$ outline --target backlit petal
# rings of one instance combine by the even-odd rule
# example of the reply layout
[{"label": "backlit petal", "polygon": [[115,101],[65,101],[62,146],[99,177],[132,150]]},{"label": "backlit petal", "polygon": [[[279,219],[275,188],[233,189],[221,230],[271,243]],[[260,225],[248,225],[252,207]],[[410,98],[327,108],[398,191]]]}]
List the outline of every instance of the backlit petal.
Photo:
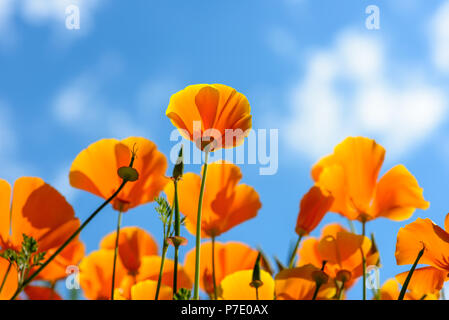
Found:
[{"label": "backlit petal", "polygon": [[[157,287],[157,281],[150,280],[147,280],[136,283],[131,289],[131,300],[154,300],[155,298]],[[158,300],[172,300],[173,295],[172,288],[164,285],[161,285],[159,293]]]},{"label": "backlit petal", "polygon": [[[321,269],[312,265],[308,264],[303,266],[292,269],[286,269],[277,274],[275,278],[275,284],[276,300],[312,300],[314,292],[316,288],[316,284],[312,277],[312,273]],[[335,287],[330,280],[327,284],[322,285],[317,295],[317,299],[329,299],[335,295]]]},{"label": "backlit petal", "polygon": [[[80,284],[86,298],[93,300],[109,300],[111,295],[112,276],[114,251],[112,250],[99,250],[93,252],[84,258],[83,259],[80,264]],[[117,259],[116,269],[115,288],[118,288],[120,283],[127,273],[127,271],[124,267],[119,259]]]},{"label": "backlit petal", "polygon": [[298,234],[304,235],[309,233],[315,229],[321,221],[324,216],[328,211],[330,209],[333,202],[333,197],[330,195],[324,195],[319,187],[313,187],[305,194],[300,203],[300,208],[299,212],[295,231]]},{"label": "backlit petal", "polygon": [[[418,295],[423,296],[429,294],[434,294],[438,292],[442,289],[444,282],[449,279],[447,277],[447,272],[433,267],[425,267],[421,268],[417,268],[414,272],[408,286],[408,290]],[[396,276],[397,281],[402,284],[404,283],[409,271],[407,271],[397,275]]]},{"label": "backlit petal", "polygon": [[[0,300],[9,300],[13,295],[17,289],[18,285],[18,274],[16,269],[15,266],[11,266],[10,270],[9,271],[8,276],[5,281],[2,291],[0,293]],[[3,282],[9,266],[9,261],[1,257],[0,258],[0,281]]]},{"label": "backlit petal", "polygon": [[398,265],[409,264],[413,264],[422,248],[425,247],[424,253],[420,260],[420,263],[430,265],[438,268],[442,270],[449,271],[449,234],[441,228],[433,223],[430,219],[424,219],[418,218],[416,221],[409,224],[399,230],[397,238],[396,251],[396,260]]},{"label": "backlit petal", "polygon": [[398,221],[407,219],[412,215],[416,208],[423,209],[427,209],[429,206],[429,202],[425,201],[423,197],[423,189],[419,187],[418,183],[411,173],[402,165],[398,165],[389,170],[379,181],[377,186],[373,209],[371,214],[375,217],[378,216],[383,216]]},{"label": "backlit petal", "polygon": [[[229,242],[225,243],[215,242],[215,268],[216,282],[217,286],[226,276],[238,271],[252,269],[257,258],[258,252],[245,244],[237,242]],[[201,261],[200,268],[200,287],[209,294],[213,294],[212,261],[212,242],[206,242],[201,245],[200,257]],[[186,254],[185,263],[185,268],[192,279],[194,279],[195,269],[195,258],[196,256],[194,248]]]},{"label": "backlit petal", "polygon": [[[119,245],[119,255],[125,268],[132,272],[137,272],[141,264],[141,258],[145,256],[158,254],[158,249],[157,244],[153,237],[146,231],[138,227],[125,227],[120,230]],[[103,239],[100,244],[100,248],[113,250],[115,248],[116,232],[112,232]]]},{"label": "backlit petal", "polygon": [[[238,271],[229,275],[222,280],[220,284],[220,297],[224,300],[257,300],[256,289],[249,284],[252,282],[253,270],[248,270]],[[261,270],[261,281],[264,282],[262,286],[258,288],[258,300],[274,300],[274,280],[268,272]]]}]

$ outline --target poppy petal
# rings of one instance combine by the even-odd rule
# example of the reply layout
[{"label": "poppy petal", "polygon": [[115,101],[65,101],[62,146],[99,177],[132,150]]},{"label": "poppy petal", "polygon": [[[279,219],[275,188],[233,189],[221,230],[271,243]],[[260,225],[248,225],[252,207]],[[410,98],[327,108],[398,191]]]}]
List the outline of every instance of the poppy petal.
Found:
[{"label": "poppy petal", "polygon": [[[131,289],[131,300],[154,300],[155,298],[157,287],[157,281],[150,280],[147,280],[136,283]],[[164,285],[161,285],[159,293],[158,300],[173,300],[173,292],[172,288]]]},{"label": "poppy petal", "polygon": [[[9,261],[1,257],[0,258],[0,281],[4,283],[2,291],[0,293],[0,300],[9,300],[13,296],[16,291],[18,287],[18,272],[14,266],[9,267],[10,263]],[[8,269],[9,268],[9,272],[6,280],[4,280]]]},{"label": "poppy petal", "polygon": [[399,230],[397,238],[396,250],[395,257],[398,265],[413,264],[416,259],[418,254],[424,246],[425,250],[424,253],[420,260],[420,263],[430,265],[438,268],[442,270],[449,271],[449,234],[441,228],[433,223],[430,219],[424,219],[418,218],[416,221],[409,224]]},{"label": "poppy petal", "polygon": [[373,216],[383,216],[393,220],[399,221],[407,219],[412,215],[416,208],[423,209],[427,209],[429,206],[429,202],[425,201],[423,197],[423,189],[419,187],[417,180],[413,176],[403,165],[397,165],[390,170],[379,180],[374,201],[374,207],[372,213]]},{"label": "poppy petal", "polygon": [[[158,255],[158,250],[157,243],[151,235],[144,230],[138,227],[125,227],[120,230],[119,245],[119,255],[123,264],[128,271],[135,272],[140,268],[142,257],[150,255]],[[100,244],[100,249],[108,249],[112,250],[115,248],[116,232],[113,232],[104,237]]]},{"label": "poppy petal", "polygon": [[229,275],[222,280],[219,287],[220,297],[224,300],[274,300],[274,290],[275,284],[273,279],[269,273],[261,269],[261,280],[263,285],[257,289],[258,293],[256,296],[256,289],[249,284],[252,282],[253,270],[246,270],[238,271]]},{"label": "poppy petal", "polygon": [[[447,272],[433,267],[416,268],[408,286],[408,289],[414,293],[423,296],[429,294],[434,294],[438,292],[442,289],[444,283],[447,278]],[[409,271],[407,271],[400,274],[396,275],[396,279],[397,279],[399,283],[403,284],[408,275]]]},{"label": "poppy petal", "polygon": [[323,194],[320,188],[316,187],[312,187],[301,200],[300,205],[300,209],[297,220],[296,228],[295,230],[298,235],[308,234],[316,228],[321,221],[325,214],[329,211],[331,207],[333,202],[333,198],[331,195],[327,195]]}]

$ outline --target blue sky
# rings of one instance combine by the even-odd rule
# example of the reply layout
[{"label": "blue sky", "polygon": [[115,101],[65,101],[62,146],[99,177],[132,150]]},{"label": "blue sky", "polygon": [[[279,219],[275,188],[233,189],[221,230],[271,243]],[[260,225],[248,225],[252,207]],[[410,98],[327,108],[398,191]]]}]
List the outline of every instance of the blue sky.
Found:
[{"label": "blue sky", "polygon": [[[59,189],[71,202],[80,218],[84,219],[101,201],[94,196],[68,186],[68,171],[75,156],[92,142],[108,137],[123,138],[133,135],[144,136],[155,142],[167,157],[174,143],[168,139],[173,128],[165,114],[170,95],[190,84],[199,83],[225,83],[245,94],[251,103],[254,129],[279,129],[279,170],[272,176],[259,176],[259,165],[240,165],[244,176],[242,182],[252,185],[259,192],[263,206],[256,219],[242,224],[220,237],[220,241],[235,240],[262,247],[267,253],[285,260],[290,245],[295,239],[294,228],[300,199],[311,185],[310,166],[348,135],[364,135],[375,139],[388,150],[382,173],[398,163],[403,163],[417,178],[432,206],[426,211],[417,211],[410,220],[399,223],[383,219],[370,223],[367,230],[375,233],[380,249],[383,266],[380,272],[382,282],[408,268],[396,266],[394,256],[396,234],[400,227],[419,217],[429,217],[441,226],[447,211],[445,191],[449,177],[448,87],[449,81],[449,1],[426,1],[408,0],[385,1],[325,0],[166,1],[54,0],[0,0],[0,175],[12,183],[19,176],[39,176]],[[89,252],[96,249],[101,238],[114,229],[117,214],[108,207],[81,235]],[[138,225],[150,231],[160,241],[162,228],[151,203],[124,215],[124,225]],[[80,7],[80,30],[65,29],[65,9],[70,3]],[[380,10],[380,30],[367,30],[365,7],[376,4]],[[329,214],[321,224],[337,221],[347,224],[335,214]],[[360,281],[348,297],[360,298]],[[199,172],[200,165],[188,165],[185,170]]]}]

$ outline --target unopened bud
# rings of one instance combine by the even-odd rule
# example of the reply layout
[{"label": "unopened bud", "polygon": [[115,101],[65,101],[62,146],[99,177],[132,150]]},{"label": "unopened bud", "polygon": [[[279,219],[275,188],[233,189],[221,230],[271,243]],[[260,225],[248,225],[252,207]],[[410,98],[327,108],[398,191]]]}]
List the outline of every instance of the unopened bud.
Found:
[{"label": "unopened bud", "polygon": [[139,176],[137,170],[131,167],[122,167],[118,169],[118,173],[119,177],[123,179],[124,181],[128,181],[133,182],[138,180]]},{"label": "unopened bud", "polygon": [[349,282],[347,281],[351,280],[352,276],[351,272],[347,270],[341,270],[339,271],[338,271],[336,276],[336,280],[344,283]]},{"label": "unopened bud", "polygon": [[262,286],[263,284],[262,280],[261,279],[260,268],[260,264],[261,254],[260,251],[257,257],[253,271],[252,277],[252,281],[250,284],[251,287],[258,288]]},{"label": "unopened bud", "polygon": [[172,174],[173,179],[178,180],[182,177],[184,168],[183,153],[183,145],[181,145],[181,149],[180,149],[176,163],[173,170],[173,176]]}]

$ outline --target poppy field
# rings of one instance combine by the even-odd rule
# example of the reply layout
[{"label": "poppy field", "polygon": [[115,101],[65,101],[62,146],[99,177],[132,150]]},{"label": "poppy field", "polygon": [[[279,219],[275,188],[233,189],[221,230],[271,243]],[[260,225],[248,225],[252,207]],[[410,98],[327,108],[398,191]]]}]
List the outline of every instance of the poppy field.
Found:
[{"label": "poppy field", "polygon": [[65,300],[55,304],[104,303],[112,309],[122,303],[140,304],[164,309],[166,317],[238,315],[272,316],[292,305],[294,315],[306,303],[345,306],[346,301],[440,301],[449,300],[449,207],[447,199],[449,164],[449,1],[385,0],[362,1],[346,0],[269,0],[221,1],[0,0],[0,300],[9,305],[39,300]]},{"label": "poppy field", "polygon": [[[2,299],[61,299],[55,289],[55,283],[67,277],[66,269],[79,265],[79,282],[86,298],[94,300],[199,300],[201,289],[211,300],[288,300],[345,299],[345,294],[358,280],[363,281],[362,300],[367,298],[366,278],[368,268],[381,265],[374,234],[370,238],[365,232],[366,225],[380,217],[400,221],[410,218],[416,209],[427,209],[429,205],[417,180],[405,166],[398,164],[379,177],[386,150],[374,140],[367,137],[348,137],[336,146],[332,154],[322,156],[311,169],[310,173],[314,183],[300,201],[296,226],[287,232],[296,233],[297,241],[288,261],[273,261],[263,253],[263,248],[255,249],[242,242],[219,243],[220,235],[257,216],[262,200],[252,186],[241,184],[242,174],[239,166],[223,160],[208,163],[208,154],[223,148],[233,148],[243,143],[252,125],[251,107],[245,95],[224,84],[199,84],[190,86],[172,95],[166,113],[173,125],[206,156],[200,175],[186,171],[182,146],[175,164],[169,169],[166,157],[153,142],[143,137],[130,137],[124,140],[102,139],[86,147],[73,161],[69,174],[70,186],[93,194],[104,201],[84,222],[77,218],[73,208],[59,192],[40,178],[21,177],[11,186],[6,180],[0,180],[1,212],[0,295]],[[404,300],[438,299],[449,270],[449,214],[442,229],[429,219],[417,219],[398,230],[395,256],[398,265],[409,265],[411,269],[385,282],[381,288],[373,290],[373,299]],[[138,227],[121,227],[122,216],[137,207],[155,201],[163,230],[162,252],[158,255],[158,241],[145,229]],[[96,251],[87,254],[79,235],[88,224],[95,224],[95,218],[108,205],[118,212],[117,230],[104,236]],[[362,233],[358,234],[337,223],[324,225],[319,238],[309,236],[328,212],[333,212],[362,225]],[[180,261],[180,255],[186,243],[185,232],[195,235],[195,247]],[[426,265],[416,269],[418,263]]]}]

